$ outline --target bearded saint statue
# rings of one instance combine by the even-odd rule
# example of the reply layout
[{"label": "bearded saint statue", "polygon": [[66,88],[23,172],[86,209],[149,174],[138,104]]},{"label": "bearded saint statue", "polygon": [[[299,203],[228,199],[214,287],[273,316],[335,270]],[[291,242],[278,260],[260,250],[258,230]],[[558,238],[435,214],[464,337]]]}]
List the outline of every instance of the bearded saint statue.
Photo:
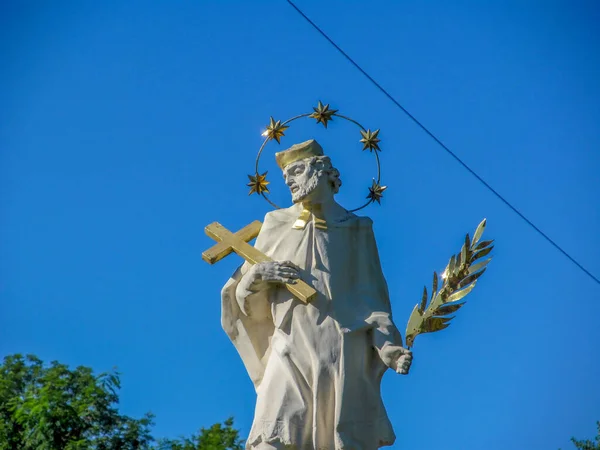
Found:
[{"label": "bearded saint statue", "polygon": [[[333,200],[341,185],[340,175],[317,142],[312,139],[275,155],[292,196],[293,206],[268,213],[254,246],[274,261],[251,265],[246,263],[237,270],[222,290],[222,325],[239,353],[256,389],[257,397],[254,420],[246,445],[247,449],[346,450],[371,450],[394,444],[395,436],[381,398],[380,385],[383,374],[389,368],[400,374],[408,374],[412,359],[412,352],[402,347],[402,338],[393,321],[387,285],[383,274],[370,218],[356,216]],[[317,290],[317,296],[309,303],[303,303],[282,287],[284,283],[291,283],[300,278]]]}]

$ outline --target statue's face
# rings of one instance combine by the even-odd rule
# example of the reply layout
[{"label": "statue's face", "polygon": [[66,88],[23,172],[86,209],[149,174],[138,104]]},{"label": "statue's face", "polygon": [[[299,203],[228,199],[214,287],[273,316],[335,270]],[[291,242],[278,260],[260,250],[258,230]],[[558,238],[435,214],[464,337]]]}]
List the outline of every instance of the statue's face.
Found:
[{"label": "statue's face", "polygon": [[319,172],[314,166],[309,163],[309,160],[301,160],[290,164],[284,168],[283,172],[284,180],[290,189],[292,196],[292,201],[296,203],[304,201],[323,201],[320,197],[326,193],[327,182],[325,174]]}]

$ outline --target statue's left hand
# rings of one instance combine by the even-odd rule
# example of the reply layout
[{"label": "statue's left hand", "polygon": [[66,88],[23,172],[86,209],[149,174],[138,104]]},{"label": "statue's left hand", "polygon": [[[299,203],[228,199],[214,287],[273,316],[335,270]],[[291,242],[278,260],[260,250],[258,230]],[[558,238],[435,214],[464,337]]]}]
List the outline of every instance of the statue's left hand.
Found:
[{"label": "statue's left hand", "polygon": [[412,362],[413,356],[411,351],[407,349],[403,348],[402,349],[404,353],[396,360],[396,369],[395,367],[396,372],[400,374],[407,375],[409,372]]},{"label": "statue's left hand", "polygon": [[380,351],[381,358],[386,365],[400,374],[404,375],[408,374],[412,363],[413,356],[411,351],[403,347],[394,345],[385,345]]}]

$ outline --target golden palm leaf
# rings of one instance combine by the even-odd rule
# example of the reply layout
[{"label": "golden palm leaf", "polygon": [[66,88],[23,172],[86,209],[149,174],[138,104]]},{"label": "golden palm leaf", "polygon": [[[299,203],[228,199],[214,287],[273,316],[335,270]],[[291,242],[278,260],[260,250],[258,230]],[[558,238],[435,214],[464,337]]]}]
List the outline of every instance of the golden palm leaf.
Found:
[{"label": "golden palm leaf", "polygon": [[418,334],[438,331],[448,327],[453,316],[448,316],[462,307],[465,303],[462,299],[473,290],[476,284],[476,280],[484,273],[491,258],[481,260],[493,250],[492,240],[480,241],[486,226],[485,218],[478,226],[471,241],[469,234],[466,235],[465,242],[458,254],[452,256],[441,277],[442,285],[438,291],[439,275],[434,271],[431,296],[429,297],[425,286],[421,302],[415,306],[409,318],[406,330],[406,346],[409,348],[413,346],[414,340]]}]

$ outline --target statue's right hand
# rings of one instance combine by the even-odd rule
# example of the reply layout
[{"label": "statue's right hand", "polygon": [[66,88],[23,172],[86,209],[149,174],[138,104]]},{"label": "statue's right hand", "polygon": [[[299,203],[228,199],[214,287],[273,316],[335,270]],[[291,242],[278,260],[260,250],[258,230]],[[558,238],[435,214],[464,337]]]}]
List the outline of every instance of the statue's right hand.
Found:
[{"label": "statue's right hand", "polygon": [[290,261],[285,261],[281,262],[277,261],[269,261],[255,264],[250,270],[254,282],[283,283],[294,283],[301,277],[299,276],[300,268]]}]

